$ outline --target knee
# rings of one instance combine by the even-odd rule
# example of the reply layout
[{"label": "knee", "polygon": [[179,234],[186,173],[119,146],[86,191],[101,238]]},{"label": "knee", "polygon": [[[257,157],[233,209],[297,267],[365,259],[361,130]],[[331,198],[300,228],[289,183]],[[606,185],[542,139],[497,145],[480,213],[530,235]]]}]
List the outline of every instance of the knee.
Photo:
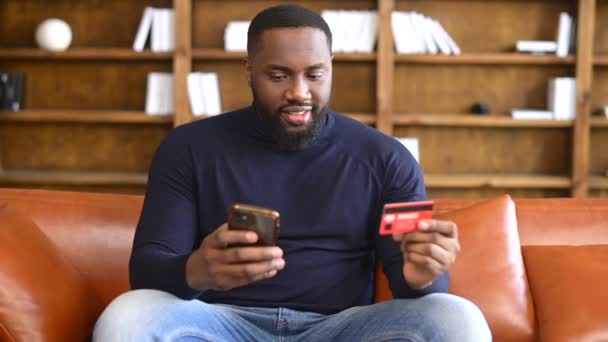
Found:
[{"label": "knee", "polygon": [[93,341],[97,342],[112,341],[132,341],[136,340],[139,333],[137,330],[140,327],[150,327],[145,323],[154,320],[153,315],[163,311],[160,308],[172,302],[179,301],[177,297],[163,291],[145,289],[147,290],[136,290],[127,292],[114,299],[106,308],[95,324],[93,336]]},{"label": "knee", "polygon": [[433,294],[421,298],[425,302],[429,309],[429,313],[434,317],[433,320],[437,323],[437,327],[448,340],[461,341],[491,341],[491,332],[481,310],[472,302],[464,298],[448,294]]}]

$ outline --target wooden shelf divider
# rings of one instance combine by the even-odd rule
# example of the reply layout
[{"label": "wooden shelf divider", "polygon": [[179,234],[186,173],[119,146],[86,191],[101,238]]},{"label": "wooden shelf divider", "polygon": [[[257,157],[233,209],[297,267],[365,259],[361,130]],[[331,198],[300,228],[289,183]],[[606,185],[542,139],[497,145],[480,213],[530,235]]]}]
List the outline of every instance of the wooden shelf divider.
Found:
[{"label": "wooden shelf divider", "polygon": [[517,120],[505,115],[495,115],[485,116],[466,114],[395,114],[392,119],[395,125],[441,126],[460,127],[484,127],[523,128],[527,127],[542,128],[569,128],[574,126],[573,120]]},{"label": "wooden shelf divider", "polygon": [[26,170],[0,170],[0,184],[42,184],[65,185],[105,186],[110,185],[128,185],[145,186],[147,183],[147,174],[143,173],[115,172],[66,171],[42,171],[38,170],[34,171]]},{"label": "wooden shelf divider", "polygon": [[451,175],[429,174],[425,176],[427,187],[434,188],[524,188],[547,189],[551,188],[560,189],[569,189],[572,185],[569,176],[531,175],[503,175],[481,174]]},{"label": "wooden shelf divider", "polygon": [[591,119],[591,125],[592,127],[601,128],[608,128],[608,118],[600,118],[596,117]]},{"label": "wooden shelf divider", "polygon": [[170,125],[173,121],[173,115],[148,115],[144,112],[134,111],[112,111],[90,110],[25,110],[17,112],[0,112],[0,123],[5,122],[54,122],[77,123],[105,123],[128,124],[165,124]]},{"label": "wooden shelf divider", "polygon": [[417,63],[440,64],[512,64],[549,65],[575,65],[575,57],[571,56],[565,57],[559,57],[555,55],[535,55],[519,53],[466,53],[459,55],[450,55],[408,54],[404,54],[396,55],[395,60],[399,63]]},{"label": "wooden shelf divider", "polygon": [[[240,61],[246,58],[246,52],[234,51],[229,51],[219,48],[197,48],[192,50],[192,58],[195,60],[217,60],[221,61],[230,60],[235,60]],[[376,59],[376,53],[335,53],[333,61],[374,62]]]},{"label": "wooden shelf divider", "polygon": [[589,188],[592,189],[597,189],[604,190],[608,189],[608,176],[590,176],[589,179]]},{"label": "wooden shelf divider", "polygon": [[171,61],[174,53],[166,52],[159,53],[148,50],[141,52],[137,52],[131,49],[121,48],[103,48],[71,48],[62,52],[54,52],[33,48],[4,48],[0,49],[0,59],[47,59],[51,60],[55,59],[62,60],[162,60]]}]

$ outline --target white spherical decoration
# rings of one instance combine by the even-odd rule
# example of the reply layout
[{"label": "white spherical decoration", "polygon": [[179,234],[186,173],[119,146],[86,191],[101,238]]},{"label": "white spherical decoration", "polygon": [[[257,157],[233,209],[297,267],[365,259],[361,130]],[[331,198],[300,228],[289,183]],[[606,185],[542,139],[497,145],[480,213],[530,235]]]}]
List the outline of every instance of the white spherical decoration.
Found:
[{"label": "white spherical decoration", "polygon": [[52,51],[65,51],[69,46],[72,39],[72,32],[70,26],[63,20],[55,18],[45,20],[38,25],[36,32],[36,40],[40,48]]}]

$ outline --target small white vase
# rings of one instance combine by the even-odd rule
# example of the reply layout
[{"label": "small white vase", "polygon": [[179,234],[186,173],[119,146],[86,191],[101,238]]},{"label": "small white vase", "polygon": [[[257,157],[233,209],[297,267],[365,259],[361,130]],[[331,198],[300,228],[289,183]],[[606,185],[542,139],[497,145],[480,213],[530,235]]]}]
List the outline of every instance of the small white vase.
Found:
[{"label": "small white vase", "polygon": [[70,26],[63,20],[55,18],[51,18],[45,20],[38,25],[36,32],[36,41],[40,48],[52,51],[63,51],[68,48],[72,40],[72,32]]}]

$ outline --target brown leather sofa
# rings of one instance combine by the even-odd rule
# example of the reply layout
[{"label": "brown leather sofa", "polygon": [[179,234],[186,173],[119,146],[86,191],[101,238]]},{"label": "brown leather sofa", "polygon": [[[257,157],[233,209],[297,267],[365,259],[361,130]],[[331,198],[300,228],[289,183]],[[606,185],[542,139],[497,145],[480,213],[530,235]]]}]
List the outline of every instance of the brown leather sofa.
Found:
[{"label": "brown leather sofa", "polygon": [[[456,221],[459,226],[462,251],[453,270],[451,292],[469,299],[481,308],[489,322],[495,341],[608,341],[608,245],[608,200],[542,199],[524,199],[512,201],[507,195],[489,200],[436,200],[435,216]],[[84,341],[90,336],[95,320],[110,301],[129,287],[127,267],[134,230],[142,204],[142,196],[34,190],[0,189],[0,341]],[[390,299],[384,276],[378,272],[377,301]]]}]

